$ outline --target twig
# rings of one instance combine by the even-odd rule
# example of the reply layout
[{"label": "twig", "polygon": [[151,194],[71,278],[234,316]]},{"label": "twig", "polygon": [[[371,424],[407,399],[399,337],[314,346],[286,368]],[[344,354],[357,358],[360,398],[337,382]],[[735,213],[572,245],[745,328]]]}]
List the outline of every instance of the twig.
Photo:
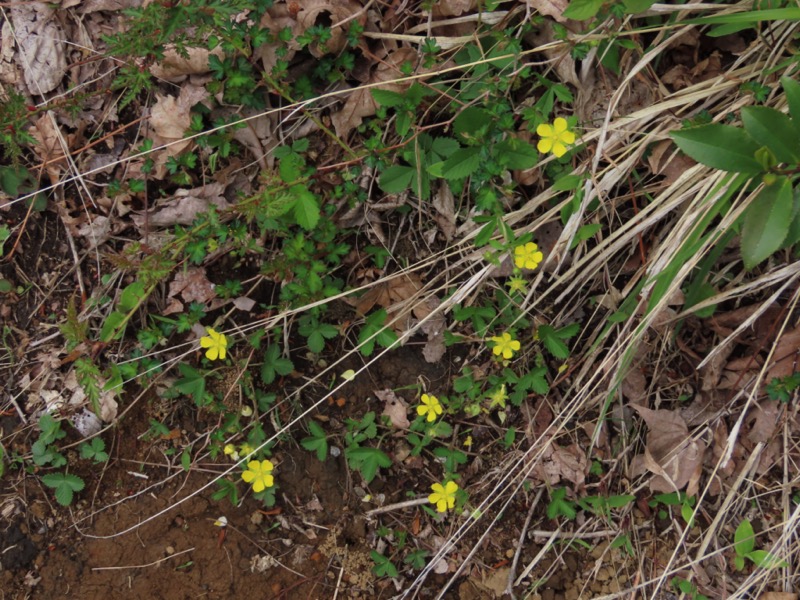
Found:
[{"label": "twig", "polygon": [[428,502],[428,499],[423,497],[383,506],[366,512],[364,516],[369,517],[409,507],[422,505]]},{"label": "twig", "polygon": [[94,567],[90,570],[95,571],[117,570],[128,569],[145,568],[153,566],[170,559],[195,550],[195,548],[193,547],[188,549],[181,551],[148,564],[140,565],[117,566],[101,567]]},{"label": "twig", "polygon": [[521,553],[528,528],[535,508],[538,504],[544,491],[544,487],[540,487],[535,498],[532,502],[527,515],[519,537],[518,543],[508,576],[505,592],[514,600],[513,587],[515,576],[516,568],[518,564]]}]

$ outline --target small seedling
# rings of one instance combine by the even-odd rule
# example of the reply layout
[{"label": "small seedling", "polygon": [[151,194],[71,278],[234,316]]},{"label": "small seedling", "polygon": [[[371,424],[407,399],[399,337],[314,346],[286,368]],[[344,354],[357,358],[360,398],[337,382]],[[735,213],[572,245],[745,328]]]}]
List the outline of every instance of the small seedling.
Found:
[{"label": "small seedling", "polygon": [[372,569],[373,573],[380,577],[397,577],[399,574],[397,569],[388,557],[386,557],[374,550],[370,554],[370,555],[375,564]]},{"label": "small seedling", "polygon": [[757,567],[768,569],[779,567],[787,567],[788,563],[765,551],[755,549],[755,532],[749,520],[745,519],[738,526],[734,536],[734,549],[736,554],[734,558],[734,565],[737,571],[741,571],[745,565],[745,558],[754,563]]},{"label": "small seedling", "polygon": [[42,481],[46,486],[54,489],[57,502],[63,506],[69,506],[72,502],[74,496],[74,492],[78,492],[84,489],[85,485],[83,481],[80,477],[66,473],[51,473],[43,476]]},{"label": "small seedling", "polygon": [[301,444],[305,449],[316,453],[317,459],[324,463],[328,453],[328,446],[327,437],[323,428],[314,421],[309,421],[308,424],[309,431],[311,435],[305,438],[301,442]]},{"label": "small seedling", "polygon": [[105,443],[100,437],[94,438],[89,443],[85,442],[80,445],[80,452],[81,458],[93,460],[96,463],[106,462],[110,456],[105,451]]},{"label": "small seedling", "polygon": [[551,491],[551,499],[546,510],[547,518],[554,519],[559,515],[571,520],[575,518],[577,514],[575,507],[575,503],[566,499],[567,488],[562,487]]}]

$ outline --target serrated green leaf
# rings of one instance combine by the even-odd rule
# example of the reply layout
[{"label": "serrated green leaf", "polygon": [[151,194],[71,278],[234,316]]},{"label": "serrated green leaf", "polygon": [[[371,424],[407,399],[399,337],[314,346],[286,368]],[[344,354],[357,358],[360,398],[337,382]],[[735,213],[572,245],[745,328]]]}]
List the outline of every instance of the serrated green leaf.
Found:
[{"label": "serrated green leaf", "polygon": [[432,143],[431,149],[433,153],[442,158],[446,158],[453,154],[460,146],[458,142],[455,139],[447,137],[440,137],[434,139]]},{"label": "serrated green leaf", "polygon": [[742,129],[732,126],[716,124],[710,124],[679,131],[672,131],[670,135],[681,150],[689,156],[702,164],[724,171],[753,174],[760,172],[762,167],[754,157],[755,153],[760,146],[749,134]]},{"label": "serrated green leaf", "polygon": [[297,185],[290,188],[296,198],[293,210],[296,222],[304,229],[309,231],[315,228],[320,218],[320,208],[316,196],[303,186]]},{"label": "serrated green leaf", "polygon": [[800,133],[792,119],[787,115],[769,107],[761,106],[750,106],[742,109],[742,118],[745,129],[750,136],[760,144],[769,148],[780,162],[787,163],[793,163],[800,160]]},{"label": "serrated green leaf", "polygon": [[405,99],[403,95],[390,90],[372,89],[371,93],[374,99],[379,105],[387,107],[397,107],[403,105]]},{"label": "serrated green leaf", "polygon": [[739,557],[744,556],[752,552],[755,546],[755,534],[752,526],[749,520],[745,519],[744,518],[737,528],[734,535],[734,550]]},{"label": "serrated green leaf", "polygon": [[455,152],[446,160],[442,166],[442,176],[446,179],[450,180],[463,179],[469,176],[477,170],[480,165],[481,158],[480,153],[480,148],[473,147],[471,148],[463,148]]},{"label": "serrated green leaf", "polygon": [[492,114],[483,109],[475,107],[468,107],[460,112],[453,123],[453,131],[458,135],[469,137],[474,135],[491,124],[493,120]]},{"label": "serrated green leaf", "polygon": [[406,136],[406,135],[410,129],[412,123],[411,114],[406,111],[401,111],[396,115],[395,128],[397,133],[401,138]]},{"label": "serrated green leaf", "polygon": [[495,147],[496,154],[501,165],[511,170],[522,170],[531,168],[538,162],[538,151],[530,144],[515,137],[511,137],[498,143]]},{"label": "serrated green leaf", "polygon": [[394,165],[387,168],[381,175],[379,181],[380,188],[386,193],[400,193],[408,189],[415,174],[415,170],[413,167],[401,165]]},{"label": "serrated green leaf", "polygon": [[744,263],[746,269],[750,270],[767,258],[780,248],[789,231],[793,209],[793,197],[791,183],[787,177],[780,180],[771,185],[764,187],[748,208],[744,216],[741,239],[741,251]]},{"label": "serrated green leaf", "polygon": [[547,325],[541,325],[537,330],[538,337],[541,340],[545,347],[554,357],[562,360],[568,358],[569,354],[569,350],[567,346],[559,337],[554,329]]}]

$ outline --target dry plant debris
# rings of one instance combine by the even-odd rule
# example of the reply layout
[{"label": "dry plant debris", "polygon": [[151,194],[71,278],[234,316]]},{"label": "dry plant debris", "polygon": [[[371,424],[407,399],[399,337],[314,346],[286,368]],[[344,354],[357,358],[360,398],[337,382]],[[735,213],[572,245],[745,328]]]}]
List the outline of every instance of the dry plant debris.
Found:
[{"label": "dry plant debris", "polygon": [[800,194],[800,88],[796,55],[799,15],[793,6],[546,0],[399,2],[303,0],[60,0],[0,5],[0,329],[0,487],[0,578],[11,596],[110,595],[124,584],[136,597],[251,593],[255,588],[280,597],[647,598],[796,598],[800,488]]}]

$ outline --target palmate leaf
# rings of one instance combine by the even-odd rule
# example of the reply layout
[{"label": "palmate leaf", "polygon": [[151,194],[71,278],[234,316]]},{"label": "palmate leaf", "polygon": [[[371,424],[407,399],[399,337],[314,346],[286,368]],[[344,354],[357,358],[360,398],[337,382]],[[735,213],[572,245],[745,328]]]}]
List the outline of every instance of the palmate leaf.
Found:
[{"label": "palmate leaf", "polygon": [[710,124],[683,130],[670,132],[671,136],[680,149],[690,157],[703,164],[723,171],[754,174],[759,172],[763,169],[754,156],[760,146],[748,133],[738,127],[716,124]]},{"label": "palmate leaf", "polygon": [[320,218],[320,209],[319,204],[315,196],[307,189],[303,186],[299,185],[295,185],[290,188],[294,194],[296,199],[293,209],[294,216],[297,224],[307,231],[309,231],[315,228]]},{"label": "palmate leaf", "polygon": [[741,239],[741,251],[744,263],[746,269],[750,270],[778,250],[782,245],[789,232],[794,203],[791,183],[788,178],[780,178],[777,182],[764,187],[748,209],[744,216]]},{"label": "palmate leaf", "polygon": [[355,446],[353,447],[348,447],[345,452],[350,467],[360,472],[366,483],[370,483],[374,478],[379,467],[388,468],[392,463],[390,457],[380,450],[375,448]]}]

